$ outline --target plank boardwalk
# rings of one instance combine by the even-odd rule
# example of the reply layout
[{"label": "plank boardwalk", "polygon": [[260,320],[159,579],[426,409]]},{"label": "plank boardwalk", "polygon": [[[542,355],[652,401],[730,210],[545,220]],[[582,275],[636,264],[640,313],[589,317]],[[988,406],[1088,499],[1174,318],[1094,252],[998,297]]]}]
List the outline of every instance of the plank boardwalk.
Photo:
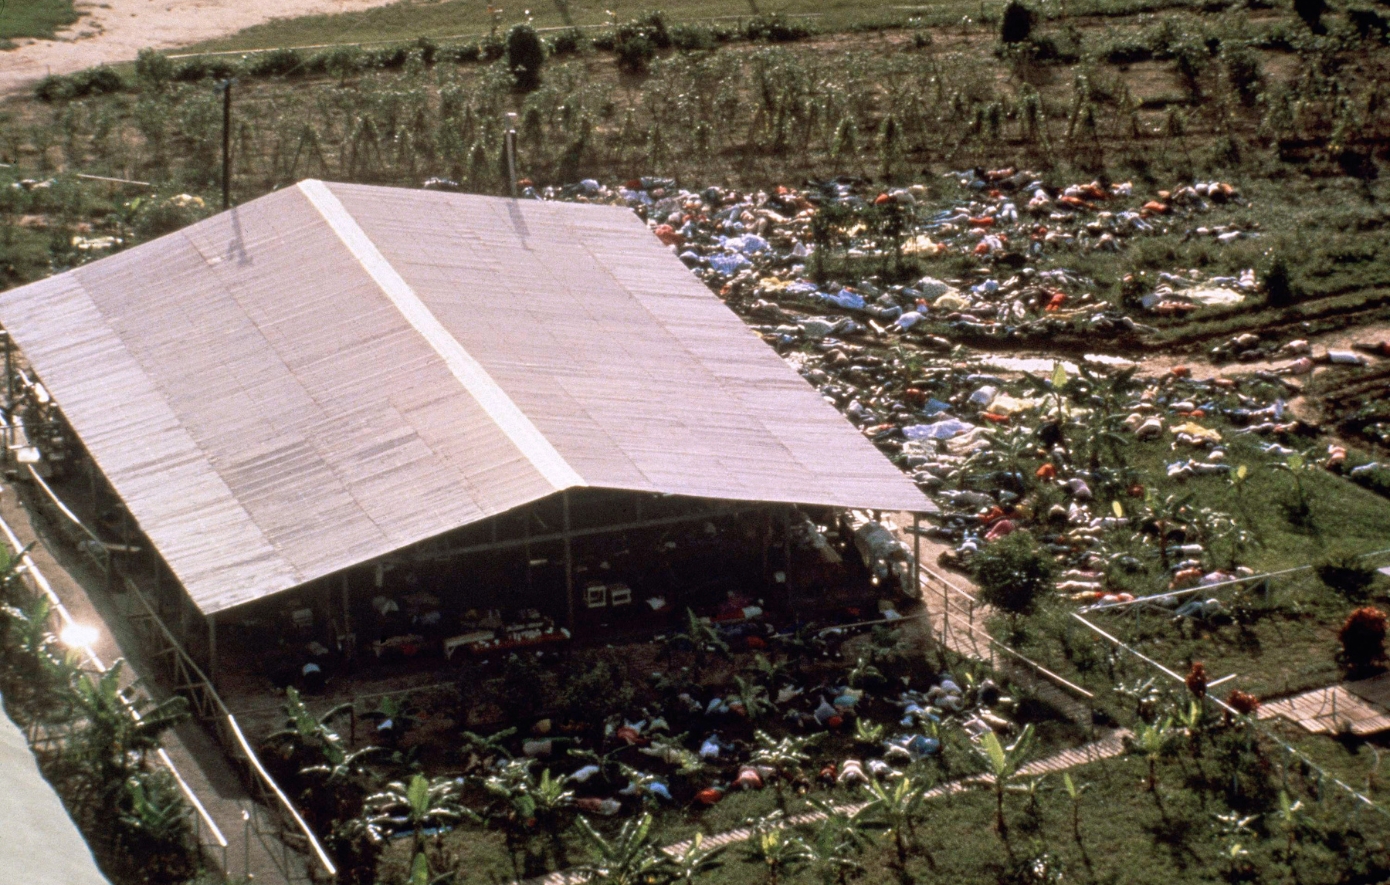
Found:
[{"label": "plank boardwalk", "polygon": [[1383,677],[1358,683],[1348,683],[1319,688],[1288,697],[1264,702],[1258,712],[1258,718],[1267,719],[1278,715],[1293,721],[1312,733],[1338,734],[1346,730],[1357,736],[1366,736],[1390,730],[1390,716],[1384,707],[1365,699],[1367,695],[1377,698],[1385,697],[1384,686],[1378,683]]},{"label": "plank boardwalk", "polygon": [[[1023,766],[1018,773],[1026,777],[1034,777],[1117,756],[1124,752],[1124,739],[1130,735],[1126,729],[1119,729],[1092,743],[1036,760]],[[928,791],[924,797],[931,799],[957,794],[973,787],[992,783],[988,775],[978,775],[945,783]],[[563,871],[519,881],[513,885],[577,885],[586,881],[584,874],[573,871]],[[702,839],[702,846],[711,849],[733,845],[751,839],[754,834],[752,828],[740,827]],[[825,819],[825,813],[809,812],[788,817],[779,826],[799,826],[815,824]],[[692,841],[687,840],[664,847],[663,851],[674,858],[691,848]],[[858,813],[869,803],[860,802],[834,806],[837,812],[847,815]]]}]

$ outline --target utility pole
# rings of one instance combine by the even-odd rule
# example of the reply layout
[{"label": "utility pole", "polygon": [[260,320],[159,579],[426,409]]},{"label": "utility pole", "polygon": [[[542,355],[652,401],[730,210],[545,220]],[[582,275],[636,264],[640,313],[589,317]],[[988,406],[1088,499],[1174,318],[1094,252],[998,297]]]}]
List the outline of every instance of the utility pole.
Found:
[{"label": "utility pole", "polygon": [[511,199],[515,200],[518,196],[517,159],[516,155],[517,141],[516,120],[518,115],[514,112],[507,113],[508,127],[505,134],[505,146]]},{"label": "utility pole", "polygon": [[235,81],[234,77],[217,82],[216,89],[222,93],[223,99],[222,156],[222,210],[230,209],[230,140],[232,87]]}]

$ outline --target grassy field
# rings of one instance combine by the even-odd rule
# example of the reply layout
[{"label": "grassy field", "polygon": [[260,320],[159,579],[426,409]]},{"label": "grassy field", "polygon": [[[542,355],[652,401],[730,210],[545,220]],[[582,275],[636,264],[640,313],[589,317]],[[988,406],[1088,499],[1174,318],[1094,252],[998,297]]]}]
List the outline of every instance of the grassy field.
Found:
[{"label": "grassy field", "polygon": [[[1233,737],[1218,730],[1203,739],[1196,753],[1176,734],[1156,766],[1156,790],[1148,789],[1148,763],[1142,755],[1130,755],[1076,767],[1069,774],[1080,792],[1074,804],[1057,773],[1042,777],[1032,787],[1035,798],[1012,791],[1005,799],[1006,832],[995,830],[995,797],[985,788],[930,801],[914,815],[914,834],[905,864],[899,865],[889,835],[875,826],[860,831],[860,849],[847,854],[860,868],[849,881],[941,883],[1085,882],[1154,885],[1248,881],[1319,883],[1375,881],[1386,872],[1390,820],[1371,809],[1358,810],[1348,795],[1306,773],[1271,741],[1256,741],[1257,753],[1232,766]],[[499,835],[467,827],[443,837],[433,851],[436,872],[466,868],[469,882],[504,883],[515,875]],[[1378,767],[1371,749],[1293,735],[1324,769],[1362,789]],[[702,880],[738,885],[775,881],[750,842],[726,849],[721,867]],[[703,819],[723,829],[743,825],[773,809],[770,793],[733,793]],[[836,881],[835,867],[814,855],[777,871],[779,881],[792,885]],[[408,850],[398,842],[381,867],[382,882],[404,882],[408,874]],[[1279,813],[1279,791],[1300,804],[1288,829]],[[814,824],[791,831],[808,845],[816,847],[824,831]],[[565,840],[573,862],[586,860],[585,844],[578,837]],[[835,802],[853,801],[854,792],[817,790],[818,797]],[[808,810],[803,801],[793,799],[788,813]],[[1241,771],[1239,789],[1230,790],[1232,770]],[[1246,862],[1264,877],[1239,874]],[[1241,832],[1230,832],[1239,819],[1245,821]],[[617,826],[598,824],[611,833]]]},{"label": "grassy field", "polygon": [[0,6],[0,49],[6,48],[3,44],[11,38],[52,38],[58,29],[76,22],[79,16],[74,8],[73,0],[8,0]]},{"label": "grassy field", "polygon": [[[413,40],[419,37],[442,39],[480,36],[528,19],[542,31],[574,27],[598,31],[616,21],[621,22],[658,7],[672,24],[699,22],[734,25],[759,16],[779,15],[827,32],[918,19],[937,24],[958,22],[964,17],[975,19],[997,17],[1004,0],[939,0],[916,4],[891,0],[672,0],[657,5],[645,0],[614,0],[605,3],[586,0],[542,0],[530,6],[485,4],[476,0],[406,0],[361,12],[273,20],[227,37],[190,46],[187,52],[267,49],[347,43],[378,43]],[[1185,0],[1082,0],[1070,4],[1073,14],[1122,12],[1190,5]]]}]

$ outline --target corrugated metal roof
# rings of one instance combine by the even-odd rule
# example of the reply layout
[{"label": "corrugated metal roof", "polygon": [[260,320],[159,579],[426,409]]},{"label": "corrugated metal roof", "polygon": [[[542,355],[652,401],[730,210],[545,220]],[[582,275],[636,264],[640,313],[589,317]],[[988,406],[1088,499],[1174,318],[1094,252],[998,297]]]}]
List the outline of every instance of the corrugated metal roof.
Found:
[{"label": "corrugated metal roof", "polygon": [[130,511],[203,612],[219,611],[306,582],[571,487],[588,486],[726,499],[927,511],[934,507],[913,485],[703,285],[626,209],[307,181],[139,247],[0,296],[0,317]]}]

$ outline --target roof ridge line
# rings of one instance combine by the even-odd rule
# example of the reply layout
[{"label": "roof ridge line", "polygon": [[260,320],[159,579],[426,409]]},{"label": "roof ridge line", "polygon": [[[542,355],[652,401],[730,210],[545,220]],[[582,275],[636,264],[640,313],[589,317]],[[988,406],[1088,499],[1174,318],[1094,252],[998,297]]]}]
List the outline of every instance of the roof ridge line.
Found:
[{"label": "roof ridge line", "polygon": [[520,452],[557,491],[587,484],[487,371],[442,324],[383,254],[324,182],[308,178],[296,186],[405,319],[443,360],[450,371]]}]

